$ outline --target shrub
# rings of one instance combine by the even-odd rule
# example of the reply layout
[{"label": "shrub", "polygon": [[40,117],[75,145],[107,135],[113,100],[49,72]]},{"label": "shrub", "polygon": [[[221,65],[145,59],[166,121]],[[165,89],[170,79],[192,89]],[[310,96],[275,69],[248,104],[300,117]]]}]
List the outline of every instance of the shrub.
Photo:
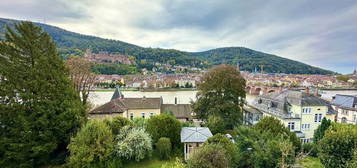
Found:
[{"label": "shrub", "polygon": [[178,158],[177,157],[174,163],[166,163],[161,166],[161,168],[184,168],[188,167],[182,162],[183,161]]},{"label": "shrub", "polygon": [[254,129],[262,133],[264,132],[268,132],[272,134],[272,136],[277,137],[282,136],[289,139],[293,144],[295,148],[296,151],[299,151],[301,147],[301,143],[294,132],[292,132],[286,127],[284,125],[280,120],[273,117],[264,117],[264,118],[260,120],[257,124],[253,126]]},{"label": "shrub", "polygon": [[321,123],[318,127],[314,132],[314,137],[313,135],[314,143],[318,144],[316,143],[320,142],[318,141],[322,139],[324,135],[326,130],[331,126],[331,120],[328,120],[324,117]]},{"label": "shrub", "polygon": [[115,117],[111,119],[108,119],[104,120],[107,125],[109,126],[112,131],[113,135],[118,135],[120,131],[120,129],[124,127],[125,126],[129,125],[133,125],[132,121],[126,118],[119,116]]},{"label": "shrub", "polygon": [[191,154],[190,158],[188,161],[188,167],[191,168],[227,168],[229,165],[229,160],[226,155],[226,152],[223,147],[219,145],[209,144],[210,145],[205,145],[198,149],[198,150]]},{"label": "shrub", "polygon": [[216,115],[213,115],[209,116],[206,124],[204,125],[209,128],[212,133],[212,134],[223,133],[224,133],[225,129],[226,125],[225,127],[225,122],[220,116]]},{"label": "shrub", "polygon": [[163,138],[160,138],[156,144],[156,148],[160,159],[165,160],[169,159],[170,157],[171,152],[172,148],[171,142],[169,138],[161,137]]},{"label": "shrub", "polygon": [[357,125],[344,124],[340,124],[334,123],[325,133],[324,137],[318,142],[319,150],[318,154],[322,164],[327,168],[340,167],[346,167],[350,164],[357,161],[353,161],[356,157],[354,151],[357,145]]},{"label": "shrub", "polygon": [[147,122],[147,130],[153,139],[154,142],[157,142],[159,138],[164,137],[166,137],[170,139],[173,146],[174,147],[178,147],[181,145],[180,140],[181,122],[176,119],[172,116],[165,114],[159,114],[161,115],[152,116]]},{"label": "shrub", "polygon": [[304,143],[302,146],[302,152],[311,156],[312,156],[316,157],[317,155],[317,151],[318,153],[317,149],[316,144],[312,143]]},{"label": "shrub", "polygon": [[135,159],[133,160],[139,161],[150,155],[150,153],[152,150],[152,141],[148,133],[145,132],[143,128],[140,128],[125,126],[120,131],[115,140],[115,151],[116,155],[122,158],[124,158],[128,160]]},{"label": "shrub", "polygon": [[71,142],[68,147],[70,152],[69,163],[70,167],[89,167],[95,165],[105,165],[105,161],[109,160],[112,154],[113,150],[113,138],[112,133],[109,127],[104,123],[100,121],[93,120],[88,122],[77,134],[74,138],[72,138]]},{"label": "shrub", "polygon": [[209,144],[219,145],[223,147],[223,148],[226,152],[226,156],[228,156],[230,163],[230,167],[235,167],[235,166],[237,163],[238,151],[237,148],[225,135],[219,133],[215,135],[207,139],[207,140],[205,143],[206,145]]}]

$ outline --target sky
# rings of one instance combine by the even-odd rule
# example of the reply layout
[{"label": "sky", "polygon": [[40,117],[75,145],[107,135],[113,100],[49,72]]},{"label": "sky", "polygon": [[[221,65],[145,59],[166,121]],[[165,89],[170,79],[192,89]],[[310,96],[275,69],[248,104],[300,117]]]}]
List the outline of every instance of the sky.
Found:
[{"label": "sky", "polygon": [[5,18],[28,20],[57,26],[72,31],[84,34],[119,40],[146,47],[172,48],[187,51],[202,51],[215,48],[224,47],[241,46],[295,60],[341,73],[351,73],[357,65],[357,0],[215,0],[0,0],[0,17]]}]

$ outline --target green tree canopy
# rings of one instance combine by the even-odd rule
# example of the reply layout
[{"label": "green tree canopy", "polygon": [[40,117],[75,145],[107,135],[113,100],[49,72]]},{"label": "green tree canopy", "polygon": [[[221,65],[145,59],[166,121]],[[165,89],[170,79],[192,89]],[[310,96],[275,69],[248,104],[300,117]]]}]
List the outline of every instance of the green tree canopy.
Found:
[{"label": "green tree canopy", "polygon": [[188,167],[191,168],[227,168],[229,165],[229,159],[224,148],[220,145],[212,144],[208,144],[200,148],[192,154],[191,153],[190,158],[188,161]]},{"label": "green tree canopy", "polygon": [[347,124],[340,124],[334,123],[329,129],[325,131],[325,135],[323,137],[318,143],[318,147],[319,151],[318,155],[320,159],[322,164],[327,168],[344,167],[355,164],[357,162],[356,160],[357,140],[357,125]]},{"label": "green tree canopy", "polygon": [[118,135],[120,131],[120,129],[121,129],[125,126],[133,126],[133,125],[132,121],[128,119],[121,116],[118,116],[111,119],[107,119],[103,121],[109,126],[112,131],[113,135]]},{"label": "green tree canopy", "polygon": [[226,129],[232,129],[238,125],[242,122],[242,109],[245,102],[245,91],[246,81],[234,67],[227,65],[221,65],[213,68],[209,70],[209,72],[204,75],[202,79],[203,82],[198,86],[197,101],[192,103],[193,110],[197,113],[197,117],[206,121],[210,115],[218,115],[225,121],[226,125]]},{"label": "green tree canopy", "polygon": [[177,119],[170,115],[166,114],[162,114],[158,115],[151,116],[149,120],[148,118],[147,125],[147,130],[153,139],[154,142],[156,143],[161,137],[165,137],[169,138],[174,148],[175,147],[179,147],[181,143],[180,142],[180,136],[181,126],[180,121],[177,120]]},{"label": "green tree canopy", "polygon": [[0,167],[37,167],[44,164],[48,164],[50,160],[55,159],[63,162],[67,145],[70,141],[70,137],[85,120],[85,109],[81,104],[80,98],[75,92],[66,69],[62,60],[57,52],[55,44],[51,39],[49,35],[40,28],[29,22],[23,22],[15,26],[16,30],[7,29],[4,41],[0,41],[0,130],[1,134],[0,143],[0,155],[1,159],[0,163]]},{"label": "green tree canopy", "polygon": [[129,160],[133,159],[137,161],[139,161],[150,155],[152,150],[152,141],[149,134],[145,132],[144,128],[139,128],[135,127],[125,126],[125,127],[121,129],[119,134],[115,139],[115,152],[118,157],[123,158]]},{"label": "green tree canopy", "polygon": [[171,142],[169,138],[161,137],[163,138],[160,138],[156,144],[156,149],[160,158],[160,159],[165,160],[170,158],[172,147]]},{"label": "green tree canopy", "polygon": [[290,132],[290,130],[279,120],[273,117],[264,117],[264,118],[260,120],[257,124],[253,126],[254,129],[262,133],[264,132],[268,132],[272,134],[272,136],[282,136],[287,138],[293,143],[296,150],[297,152],[301,147],[301,143],[294,132]]},{"label": "green tree canopy", "polygon": [[113,145],[114,145],[112,132],[108,126],[103,121],[92,120],[87,123],[77,134],[71,141],[70,145],[68,147],[70,151],[69,163],[68,163],[70,167],[78,168],[87,167],[95,167],[101,165],[105,165],[111,157],[113,152]]},{"label": "green tree canopy", "polygon": [[325,132],[331,125],[331,120],[328,120],[324,117],[321,123],[318,127],[314,132],[314,137],[313,135],[314,143],[318,143],[320,139],[321,140],[325,134]]}]

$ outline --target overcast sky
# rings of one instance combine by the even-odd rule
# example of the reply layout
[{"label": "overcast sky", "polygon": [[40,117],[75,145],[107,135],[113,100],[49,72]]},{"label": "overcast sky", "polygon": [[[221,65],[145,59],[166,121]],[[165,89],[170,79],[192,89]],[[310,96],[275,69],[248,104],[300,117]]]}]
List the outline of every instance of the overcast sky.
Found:
[{"label": "overcast sky", "polygon": [[218,47],[241,46],[281,56],[342,73],[350,73],[357,65],[357,0],[0,0],[0,17],[45,22],[75,32],[123,41],[146,47],[172,48],[187,51],[201,51]]}]

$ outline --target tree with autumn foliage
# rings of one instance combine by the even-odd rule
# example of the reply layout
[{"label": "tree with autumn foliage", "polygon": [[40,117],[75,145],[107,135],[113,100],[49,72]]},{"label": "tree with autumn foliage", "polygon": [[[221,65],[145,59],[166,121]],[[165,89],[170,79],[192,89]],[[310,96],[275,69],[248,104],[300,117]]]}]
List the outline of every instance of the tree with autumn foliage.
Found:
[{"label": "tree with autumn foliage", "polygon": [[74,87],[77,92],[77,94],[81,96],[82,104],[85,105],[87,104],[89,93],[93,88],[95,83],[95,80],[96,76],[91,71],[91,63],[90,61],[78,56],[74,56],[67,60],[66,65],[69,70],[70,74],[70,77],[73,82]]},{"label": "tree with autumn foliage", "polygon": [[205,121],[210,117],[208,116],[215,115],[221,117],[225,121],[225,125],[226,129],[232,129],[236,126],[242,123],[243,110],[243,106],[245,102],[246,95],[245,90],[246,83],[245,79],[241,76],[239,71],[237,71],[235,67],[228,65],[220,65],[211,69],[204,75],[202,79],[202,83],[198,86],[197,101],[192,103],[193,110],[196,112],[198,118],[202,119]]}]

